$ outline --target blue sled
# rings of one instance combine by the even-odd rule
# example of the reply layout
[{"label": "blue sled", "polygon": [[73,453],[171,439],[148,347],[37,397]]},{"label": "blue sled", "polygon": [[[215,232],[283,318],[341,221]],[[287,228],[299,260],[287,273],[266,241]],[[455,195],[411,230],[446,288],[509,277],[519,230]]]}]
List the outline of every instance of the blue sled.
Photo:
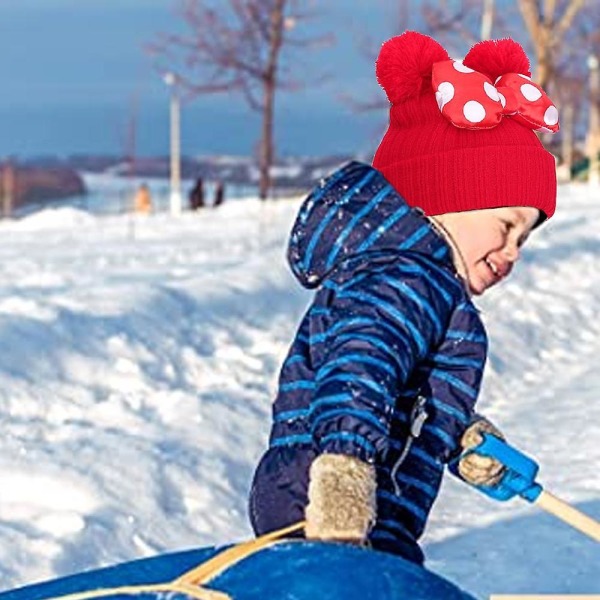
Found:
[{"label": "blue sled", "polygon": [[[448,581],[428,570],[390,554],[339,544],[330,544],[301,541],[286,541],[261,550],[234,564],[210,581],[204,589],[217,591],[234,600],[430,600],[475,600]],[[0,593],[0,600],[55,600],[70,595],[98,591],[98,596],[84,596],[102,598],[106,600],[167,600],[191,600],[201,597],[183,592],[144,591],[143,587],[176,580],[225,548],[210,547],[129,562],[116,566],[70,576],[49,582]],[[138,589],[134,591],[109,591],[124,586]]]}]

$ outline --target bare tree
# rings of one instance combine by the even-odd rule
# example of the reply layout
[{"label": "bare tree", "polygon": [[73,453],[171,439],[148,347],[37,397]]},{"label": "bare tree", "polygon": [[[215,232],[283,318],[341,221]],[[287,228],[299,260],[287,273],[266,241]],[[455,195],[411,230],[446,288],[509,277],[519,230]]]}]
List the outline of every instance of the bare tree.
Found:
[{"label": "bare tree", "polygon": [[586,108],[591,108],[591,98],[587,92],[588,82],[588,56],[599,51],[600,14],[596,0],[519,0],[518,7],[524,22],[530,35],[531,49],[535,59],[534,79],[547,90],[558,107],[561,115],[561,130],[556,140],[545,140],[548,144],[560,141],[562,146],[552,149],[562,156],[564,175],[568,178],[574,158],[574,145],[581,132],[590,126],[585,122]]},{"label": "bare tree", "polygon": [[124,161],[124,173],[129,177],[134,177],[136,173],[137,163],[137,144],[138,122],[140,103],[140,93],[137,89],[130,97],[127,114],[118,122],[117,135],[120,147],[122,148]]},{"label": "bare tree", "polygon": [[[251,108],[259,112],[262,120],[259,141],[259,193],[261,199],[266,199],[271,185],[270,168],[274,161],[274,125],[276,89],[299,90],[306,82],[300,85],[299,78],[291,76],[290,65],[284,62],[284,49],[313,47],[333,41],[331,34],[301,38],[292,36],[300,22],[316,17],[305,9],[312,0],[228,0],[220,2],[216,0],[179,0],[178,15],[188,31],[184,34],[162,33],[149,49],[161,62],[169,64],[168,70],[174,73],[183,89],[192,97],[202,94],[239,92]],[[316,82],[318,77],[312,73],[311,81]]]},{"label": "bare tree", "polygon": [[[532,61],[535,80],[547,90],[561,111],[561,132],[551,140],[541,136],[548,146],[562,140],[562,149],[555,147],[554,151],[559,152],[568,166],[573,159],[573,145],[578,131],[588,126],[583,122],[589,98],[586,92],[588,73],[586,62],[589,54],[600,56],[600,14],[596,0],[503,0],[440,0],[436,2],[425,0],[419,3],[420,14],[409,11],[409,0],[397,0],[399,18],[395,34],[412,27],[431,35],[442,42],[452,56],[458,57],[466,46],[490,37],[497,38],[510,35],[523,44]],[[388,107],[388,101],[381,95],[366,101],[344,98],[356,111],[382,110]],[[369,61],[374,62],[380,44],[362,42],[361,52]],[[528,30],[530,39],[523,33],[523,24]]]},{"label": "bare tree", "polygon": [[536,70],[533,79],[541,86],[545,88],[555,75],[557,58],[566,34],[578,13],[584,6],[586,0],[570,0],[563,2],[557,2],[557,0],[518,0],[518,6],[532,41],[536,59]]},{"label": "bare tree", "polygon": [[426,1],[421,4],[421,11],[424,23],[424,32],[433,35],[447,46],[451,54],[461,48],[472,45],[483,39],[488,39],[492,36],[495,14],[494,0],[457,0],[453,1],[443,0],[439,2]]},{"label": "bare tree", "polygon": [[[481,40],[491,37],[493,31],[505,32],[506,26],[503,17],[496,10],[496,0],[444,0],[432,1],[426,0],[419,2],[419,12],[415,13],[411,8],[411,0],[396,0],[397,17],[395,29],[388,36],[399,35],[402,31],[413,28],[438,39],[448,50],[451,56],[459,57],[465,48]],[[349,94],[341,94],[341,100],[358,112],[388,109],[389,105],[387,99],[380,95],[365,100],[357,99]],[[374,63],[381,46],[381,40],[376,41],[365,35],[356,34],[359,51],[369,62]]]}]

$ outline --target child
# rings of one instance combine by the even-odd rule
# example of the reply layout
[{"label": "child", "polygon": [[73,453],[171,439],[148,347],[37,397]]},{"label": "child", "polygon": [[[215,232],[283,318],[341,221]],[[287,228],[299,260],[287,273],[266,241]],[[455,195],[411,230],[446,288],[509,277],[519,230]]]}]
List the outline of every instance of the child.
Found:
[{"label": "child", "polygon": [[[377,76],[391,103],[390,125],[374,157],[373,167],[354,162],[341,169],[316,188],[302,206],[291,234],[288,256],[294,274],[305,287],[316,288],[315,299],[302,321],[282,370],[269,447],[256,470],[250,500],[251,520],[258,535],[304,520],[306,538],[361,543],[422,563],[424,557],[417,543],[440,485],[445,464],[479,442],[483,431],[501,435],[489,422],[474,413],[486,356],[486,333],[470,295],[478,295],[508,276],[530,231],[554,213],[556,196],[555,162],[535,135],[533,129],[558,130],[557,111],[542,90],[529,80],[529,62],[521,47],[512,40],[488,41],[475,45],[462,62],[452,60],[435,40],[415,32],[407,32],[384,43],[377,64]],[[502,475],[502,465],[471,453],[459,463],[460,475],[471,483],[493,485]]]}]

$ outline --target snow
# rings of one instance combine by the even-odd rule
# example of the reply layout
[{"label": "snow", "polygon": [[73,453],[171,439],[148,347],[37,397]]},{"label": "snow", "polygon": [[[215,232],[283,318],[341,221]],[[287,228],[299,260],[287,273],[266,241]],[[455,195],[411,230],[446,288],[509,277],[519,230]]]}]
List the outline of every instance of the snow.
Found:
[{"label": "snow", "polygon": [[[0,222],[0,419],[0,589],[164,552],[240,540],[251,534],[246,515],[246,498],[254,465],[265,446],[278,370],[310,294],[295,284],[284,260],[286,238],[300,200],[261,203],[255,200],[227,203],[218,209],[179,217],[111,215],[98,198],[119,186],[119,179],[90,178],[95,203],[43,210],[20,220]],[[600,345],[600,192],[583,186],[561,187],[558,214],[528,241],[520,266],[508,281],[478,302],[491,337],[491,355],[479,409],[498,423],[514,444],[537,459],[541,466],[540,480],[547,489],[598,519],[600,515],[599,441]],[[518,500],[498,504],[448,476],[424,537],[428,566],[484,599],[491,593],[600,593],[600,546],[535,507]],[[128,190],[116,194],[122,203]]]}]

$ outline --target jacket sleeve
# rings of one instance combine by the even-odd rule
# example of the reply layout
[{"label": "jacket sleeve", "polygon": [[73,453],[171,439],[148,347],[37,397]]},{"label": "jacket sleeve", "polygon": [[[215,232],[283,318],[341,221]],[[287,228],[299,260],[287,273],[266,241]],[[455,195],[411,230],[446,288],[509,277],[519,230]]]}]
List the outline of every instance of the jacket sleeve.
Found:
[{"label": "jacket sleeve", "polygon": [[325,283],[327,311],[321,311],[313,327],[318,330],[322,343],[314,349],[315,389],[309,413],[309,421],[313,438],[321,452],[348,454],[370,462],[378,455],[387,451],[392,417],[397,399],[407,384],[415,367],[439,341],[452,312],[453,299],[418,268],[399,273],[400,265],[371,275],[358,276],[342,285],[329,281]]}]

